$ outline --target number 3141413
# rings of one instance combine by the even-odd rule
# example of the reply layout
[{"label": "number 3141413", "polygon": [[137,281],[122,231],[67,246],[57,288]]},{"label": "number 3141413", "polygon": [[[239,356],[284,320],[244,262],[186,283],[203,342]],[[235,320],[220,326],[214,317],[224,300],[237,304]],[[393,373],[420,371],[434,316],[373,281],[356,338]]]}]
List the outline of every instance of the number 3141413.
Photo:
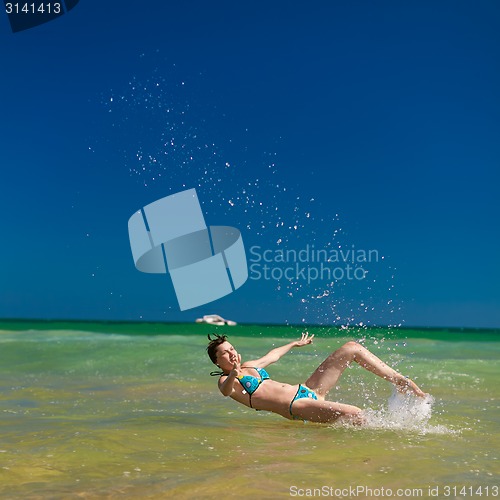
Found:
[{"label": "number 3141413", "polygon": [[61,3],[57,2],[42,2],[38,3],[6,3],[5,5],[7,14],[58,14],[62,12]]}]

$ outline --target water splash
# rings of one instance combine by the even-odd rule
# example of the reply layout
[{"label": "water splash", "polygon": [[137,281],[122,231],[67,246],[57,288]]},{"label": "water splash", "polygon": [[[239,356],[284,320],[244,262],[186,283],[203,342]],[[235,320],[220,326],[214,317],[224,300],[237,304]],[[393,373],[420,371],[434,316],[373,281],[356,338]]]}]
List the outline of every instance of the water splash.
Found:
[{"label": "water splash", "polygon": [[433,397],[429,394],[424,398],[420,398],[410,394],[403,394],[393,388],[393,394],[389,397],[387,407],[379,410],[367,409],[365,412],[367,422],[364,428],[389,430],[401,430],[418,432],[420,434],[454,434],[458,432],[441,425],[434,426],[429,423],[435,401]]},{"label": "water splash", "polygon": [[[263,279],[252,280],[253,287],[259,287],[259,296],[272,296],[293,306],[294,318],[279,318],[280,322],[295,323],[328,325],[335,324],[365,328],[369,325],[399,323],[400,306],[394,284],[394,271],[382,255],[377,262],[332,261],[331,256],[356,251],[357,247],[342,226],[341,218],[332,205],[324,206],[313,197],[284,182],[285,172],[294,165],[280,165],[279,155],[272,144],[255,145],[248,131],[230,129],[228,120],[222,110],[197,98],[197,88],[208,83],[201,78],[186,79],[176,67],[166,65],[153,55],[148,69],[145,58],[140,65],[145,69],[124,82],[120,89],[111,90],[100,98],[108,131],[106,140],[121,157],[124,170],[134,182],[146,189],[161,189],[165,195],[190,187],[196,187],[204,210],[216,220],[232,221],[245,232],[244,239],[247,247],[254,245],[265,251],[290,250],[298,252],[311,248],[330,256],[321,260],[282,262],[277,258],[270,264],[281,278],[275,280],[276,272],[267,282]],[[348,264],[354,268],[362,266],[366,273],[362,280],[346,278]],[[222,122],[228,127],[220,133],[215,132]],[[342,273],[342,280],[333,274],[334,269]],[[309,279],[310,274],[322,274],[318,279]],[[297,165],[307,171],[306,164]],[[90,150],[99,149],[95,143]]]}]

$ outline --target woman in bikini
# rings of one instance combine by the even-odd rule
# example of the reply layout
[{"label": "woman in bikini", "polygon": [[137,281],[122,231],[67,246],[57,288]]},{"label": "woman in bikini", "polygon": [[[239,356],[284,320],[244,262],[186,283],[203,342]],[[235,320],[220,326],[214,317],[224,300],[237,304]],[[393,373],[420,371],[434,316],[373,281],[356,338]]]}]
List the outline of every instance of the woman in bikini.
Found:
[{"label": "woman in bikini", "polygon": [[242,363],[241,356],[227,340],[226,335],[208,335],[209,343],[207,350],[210,359],[222,370],[211,374],[220,376],[218,384],[221,393],[253,409],[271,411],[289,419],[298,419],[321,423],[343,421],[358,425],[365,423],[362,409],[354,406],[325,400],[326,395],[337,383],[344,370],[354,361],[367,370],[394,384],[399,391],[422,397],[426,395],[414,382],[395,371],[361,345],[352,341],[345,344],[326,358],[323,362],[303,384],[291,385],[271,380],[264,368],[277,361],[294,347],[301,347],[312,343],[314,335],[303,333],[301,339],[271,350],[264,356],[258,359]]}]

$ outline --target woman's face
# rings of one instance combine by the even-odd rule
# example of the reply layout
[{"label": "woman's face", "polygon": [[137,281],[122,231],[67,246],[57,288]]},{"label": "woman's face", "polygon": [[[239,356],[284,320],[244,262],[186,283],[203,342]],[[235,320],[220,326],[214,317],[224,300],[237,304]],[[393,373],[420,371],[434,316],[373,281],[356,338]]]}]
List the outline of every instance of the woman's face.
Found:
[{"label": "woman's face", "polygon": [[218,346],[216,353],[217,364],[223,369],[232,369],[235,363],[241,362],[241,358],[233,346],[228,342],[226,341]]}]

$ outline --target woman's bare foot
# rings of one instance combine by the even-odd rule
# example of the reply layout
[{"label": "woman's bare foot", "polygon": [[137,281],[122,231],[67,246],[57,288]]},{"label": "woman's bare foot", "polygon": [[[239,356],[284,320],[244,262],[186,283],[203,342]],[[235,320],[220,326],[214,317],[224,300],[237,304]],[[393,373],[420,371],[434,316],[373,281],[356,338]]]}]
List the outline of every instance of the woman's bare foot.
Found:
[{"label": "woman's bare foot", "polygon": [[423,398],[428,395],[422,391],[410,378],[403,377],[395,382],[396,388],[398,391],[404,394],[412,393],[417,396]]}]

